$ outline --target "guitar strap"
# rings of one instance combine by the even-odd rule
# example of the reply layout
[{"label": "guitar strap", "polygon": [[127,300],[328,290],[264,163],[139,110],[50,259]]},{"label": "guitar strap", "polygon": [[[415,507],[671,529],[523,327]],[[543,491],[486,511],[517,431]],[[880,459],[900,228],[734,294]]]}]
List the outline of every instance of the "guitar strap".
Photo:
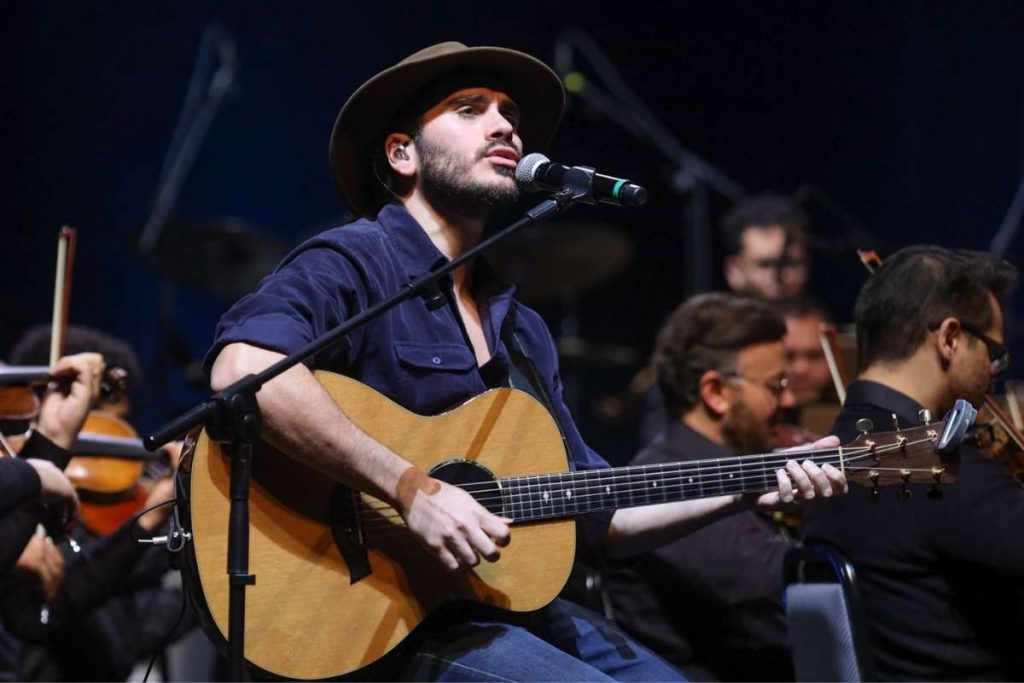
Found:
[{"label": "guitar strap", "polygon": [[563,427],[559,420],[548,392],[544,383],[541,379],[535,365],[523,345],[516,331],[515,323],[518,304],[513,300],[502,324],[500,337],[508,350],[510,359],[508,383],[510,387],[524,391],[534,397],[548,410],[559,430],[568,457],[570,470],[575,470],[575,460]]}]

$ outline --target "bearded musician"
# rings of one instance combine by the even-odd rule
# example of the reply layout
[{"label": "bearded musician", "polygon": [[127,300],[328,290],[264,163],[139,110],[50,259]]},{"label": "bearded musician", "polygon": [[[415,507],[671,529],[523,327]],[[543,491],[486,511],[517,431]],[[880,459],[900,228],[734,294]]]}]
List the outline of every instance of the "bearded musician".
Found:
[{"label": "bearded musician", "polygon": [[[468,47],[451,41],[423,49],[366,81],[341,108],[330,143],[331,166],[337,183],[360,220],[320,234],[294,250],[256,292],[241,299],[222,317],[206,361],[215,391],[261,369],[403,287],[438,264],[459,256],[479,241],[488,217],[518,199],[514,170],[523,150],[544,148],[554,134],[565,102],[561,81],[546,65],[523,53],[497,47]],[[563,402],[556,353],[550,334],[539,315],[514,300],[512,288],[498,280],[484,261],[458,268],[431,301],[410,299],[316,358],[312,366],[351,375],[417,414],[436,414],[487,390],[519,381],[509,340],[514,337],[535,368],[578,469],[605,467],[605,462],[584,443]],[[296,366],[263,386],[257,397],[264,417],[264,439],[328,477],[379,497],[400,513],[410,531],[434,559],[453,572],[467,571],[482,561],[497,562],[512,537],[507,519],[492,514],[463,490],[433,478],[355,427],[304,365]],[[379,675],[389,678],[508,680],[679,680],[679,673],[596,615],[558,599],[546,608],[519,618],[508,614],[452,615],[439,612],[415,635],[407,656]],[[845,479],[836,469],[791,461],[777,471],[778,490],[754,498],[739,495],[624,510],[584,520],[591,547],[622,557],[655,547],[725,515],[786,500],[826,497],[844,489]]]}]

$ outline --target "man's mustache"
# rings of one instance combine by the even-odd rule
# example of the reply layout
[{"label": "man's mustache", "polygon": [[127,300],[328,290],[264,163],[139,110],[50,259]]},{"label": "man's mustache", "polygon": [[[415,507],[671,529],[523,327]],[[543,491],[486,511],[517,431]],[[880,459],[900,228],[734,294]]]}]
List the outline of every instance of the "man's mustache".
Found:
[{"label": "man's mustache", "polygon": [[522,151],[519,146],[515,144],[512,140],[494,140],[484,146],[478,154],[478,160],[483,160],[495,147],[509,147],[515,150],[516,154],[521,157],[522,155]]}]

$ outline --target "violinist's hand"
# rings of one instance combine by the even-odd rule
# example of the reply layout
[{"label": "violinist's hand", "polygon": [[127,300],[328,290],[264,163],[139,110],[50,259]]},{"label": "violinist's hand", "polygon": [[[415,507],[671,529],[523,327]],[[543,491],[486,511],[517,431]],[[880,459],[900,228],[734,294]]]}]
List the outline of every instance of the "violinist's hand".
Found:
[{"label": "violinist's hand", "polygon": [[79,501],[73,485],[63,472],[50,461],[29,458],[24,461],[34,468],[40,478],[43,498],[47,502],[55,502],[65,505],[72,515],[77,511]]},{"label": "violinist's hand", "polygon": [[[153,509],[139,518],[139,526],[146,532],[151,534],[156,532],[166,524],[170,516],[173,507],[170,503]],[[165,477],[154,483],[142,509],[147,509],[159,503],[171,500],[174,496],[173,477]]]},{"label": "violinist's hand", "polygon": [[23,550],[16,563],[17,569],[29,574],[37,580],[44,596],[47,601],[51,601],[55,596],[61,584],[64,574],[64,557],[49,537],[34,535]]},{"label": "violinist's hand", "polygon": [[[816,498],[828,498],[835,494],[848,492],[848,485],[842,472],[827,463],[820,467],[809,458],[799,463],[795,458],[786,463],[786,467],[776,470],[778,489],[764,494],[754,494],[752,501],[759,508],[773,510],[781,504],[810,501]],[[802,452],[812,449],[823,449],[836,448],[839,444],[839,439],[834,436],[827,436],[809,445],[780,451],[784,453],[793,453],[796,457]]]},{"label": "violinist's hand", "polygon": [[71,449],[89,411],[99,397],[101,380],[105,367],[103,357],[97,353],[82,353],[61,358],[51,370],[52,375],[72,379],[70,386],[65,388],[51,386],[42,400],[39,413],[36,429],[57,445],[65,449]]}]

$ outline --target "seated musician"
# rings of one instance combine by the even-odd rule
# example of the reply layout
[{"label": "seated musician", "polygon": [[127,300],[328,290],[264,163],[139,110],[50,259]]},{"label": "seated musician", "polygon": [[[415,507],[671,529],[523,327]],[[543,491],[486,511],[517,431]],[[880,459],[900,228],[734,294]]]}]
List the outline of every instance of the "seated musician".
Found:
[{"label": "seated musician", "polygon": [[[502,48],[469,48],[453,42],[423,49],[365,82],[342,108],[331,140],[331,162],[336,182],[361,220],[321,234],[297,248],[256,291],[240,300],[222,317],[208,361],[215,390],[266,366],[408,284],[410,280],[478,243],[488,217],[518,199],[514,170],[523,150],[543,148],[554,134],[565,100],[558,76],[529,55]],[[577,468],[599,468],[606,463],[585,445],[565,406],[552,337],[539,315],[512,299],[513,288],[498,281],[485,262],[460,267],[434,296],[409,300],[316,358],[312,365],[353,376],[416,413],[437,414],[490,388],[514,384],[550,398]],[[468,571],[482,561],[497,562],[512,537],[509,520],[492,514],[462,489],[434,479],[357,428],[303,364],[266,384],[258,394],[266,440],[329,477],[367,492],[391,504],[433,558],[452,571]],[[678,680],[679,674],[596,615],[558,600],[540,611],[523,616],[489,613],[472,616],[463,608],[439,614],[415,634],[407,655],[379,676],[487,680]],[[720,515],[749,508],[748,500],[738,495],[617,511],[612,518],[590,519],[594,538],[612,554],[631,554],[676,537]],[[761,504],[830,494],[845,484],[837,470],[791,461],[777,473],[778,489],[759,498]],[[531,386],[520,356],[529,356],[541,386]]]},{"label": "seated musician", "polygon": [[786,325],[786,334],[783,340],[786,354],[787,374],[796,409],[811,403],[828,400],[835,401],[828,365],[820,338],[820,328],[828,322],[828,316],[823,307],[813,299],[802,297],[773,302],[774,307],[782,316]]},{"label": "seated musician", "polygon": [[[38,597],[25,590],[26,581],[15,582],[2,602],[14,634],[26,641],[20,649],[19,678],[23,680],[126,680],[137,661],[154,653],[180,615],[183,597],[180,590],[164,588],[160,581],[168,566],[165,550],[135,542],[129,521],[107,537],[98,536],[79,523],[71,529],[68,542],[56,545],[44,537],[34,536],[23,550],[19,563],[24,579],[33,577],[46,584],[44,594],[48,604],[48,620],[44,623],[37,618]],[[141,370],[137,357],[128,345],[100,331],[70,324],[64,334],[64,348],[76,358],[89,358],[98,369],[115,366],[125,371],[128,388],[140,386]],[[43,325],[27,331],[12,348],[10,360],[14,365],[45,365],[49,353],[50,325]],[[101,399],[97,387],[81,394],[86,410],[99,409],[127,417],[131,408],[129,391]],[[170,509],[166,506],[142,517],[134,535],[151,535],[166,524]],[[150,491],[142,510],[172,497],[171,478],[162,477]],[[52,457],[61,468],[67,465],[75,439],[67,429]],[[44,406],[34,430],[52,433],[47,415],[51,412]],[[52,567],[61,567],[59,572],[46,571]],[[76,436],[81,425],[79,421],[73,431]]]},{"label": "seated musician", "polygon": [[732,291],[774,301],[803,295],[808,276],[806,234],[808,218],[802,207],[790,198],[773,192],[763,192],[740,200],[722,216],[720,223],[720,238],[725,256],[722,267],[725,280]]},{"label": "seated musician", "polygon": [[[911,485],[909,501],[892,490],[880,489],[877,495],[857,484],[843,500],[817,501],[805,510],[805,541],[833,545],[855,565],[872,641],[877,672],[882,680],[1024,680],[1024,651],[1019,642],[1024,623],[1024,490],[1009,474],[970,446],[964,445],[955,483],[941,489],[941,497],[929,495],[930,485]],[[865,417],[880,429],[920,424],[919,410],[926,409],[939,420],[958,397],[980,405],[994,377],[1007,367],[1008,353],[1003,343],[1003,301],[1016,277],[1015,268],[986,253],[923,246],[906,248],[888,258],[863,286],[854,309],[862,373],[848,389],[847,400],[832,430],[845,442],[857,436],[857,421]]]},{"label": "seated musician", "polygon": [[[640,640],[686,672],[727,680],[782,680],[793,679],[782,604],[782,560],[791,543],[772,520],[752,509],[715,520],[698,530],[631,561],[613,563],[606,580],[615,619]],[[773,428],[782,410],[793,405],[794,397],[787,383],[785,354],[782,340],[787,328],[778,313],[760,300],[727,293],[709,293],[692,297],[672,313],[661,330],[654,353],[654,364],[659,386],[674,420],[629,464],[640,465],[697,460],[767,452],[773,448]]]},{"label": "seated musician", "polygon": [[[85,419],[94,396],[98,394],[103,365],[102,358],[97,354],[79,354],[61,358],[52,369],[53,377],[66,377],[71,383],[66,387],[52,386],[43,397],[33,431],[15,458],[3,461],[0,527],[0,601],[41,593],[46,600],[54,598],[63,579],[64,567],[63,559],[50,539],[36,535],[38,525],[56,523],[51,512],[61,516],[65,509],[75,510],[78,501],[71,484],[60,470],[70,457],[69,451]],[[12,615],[0,609],[0,680],[19,680],[18,662],[19,644],[8,632]],[[55,498],[65,504],[53,510],[45,504]]]}]

